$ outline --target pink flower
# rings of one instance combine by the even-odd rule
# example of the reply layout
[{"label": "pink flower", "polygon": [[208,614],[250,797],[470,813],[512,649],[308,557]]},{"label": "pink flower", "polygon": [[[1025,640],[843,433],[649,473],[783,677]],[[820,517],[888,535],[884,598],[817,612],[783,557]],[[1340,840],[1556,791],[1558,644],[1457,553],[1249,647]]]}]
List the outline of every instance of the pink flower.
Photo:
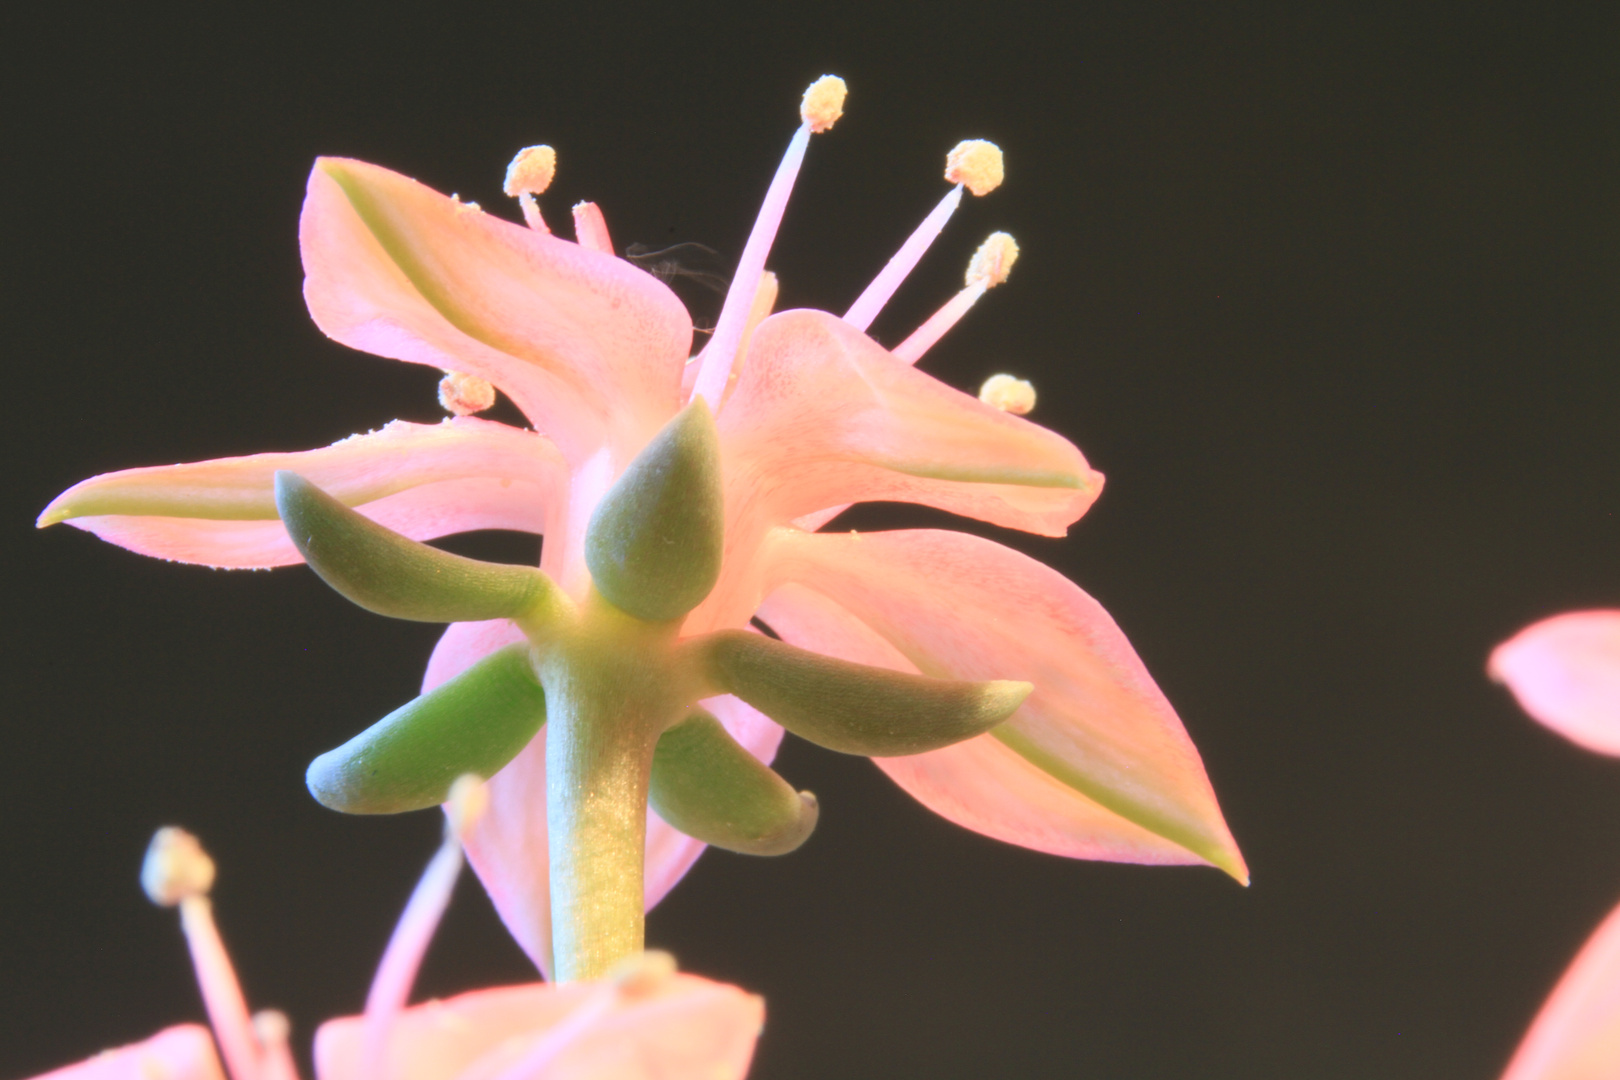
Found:
[{"label": "pink flower", "polygon": [[[1558,615],[1532,625],[1494,649],[1487,668],[1492,677],[1506,684],[1530,716],[1585,748],[1620,757],[1620,611],[1589,611]],[[1553,990],[1516,1052],[1502,1080],[1609,1080],[1620,1072],[1620,911],[1617,907],[1589,939]]]},{"label": "pink flower", "polygon": [[[397,422],[326,448],[123,471],[85,480],[51,502],[39,524],[65,521],[143,554],[222,567],[270,567],[300,561],[274,507],[272,475],[290,469],[377,522],[416,540],[493,527],[544,535],[541,568],[576,601],[591,591],[582,538],[595,507],[629,462],[691,399],[704,398],[716,415],[723,476],[725,548],[718,583],[679,628],[682,638],[747,625],[756,614],[787,642],[861,663],[955,679],[1030,681],[1035,691],[1004,726],[956,746],[876,763],[929,808],[971,829],[1038,850],[1082,858],[1161,864],[1209,863],[1246,882],[1246,869],[1184,727],[1106,611],[1060,574],[999,544],[954,532],[821,533],[813,531],[846,504],[878,500],[913,502],[1040,535],[1060,536],[1096,499],[1103,480],[1065,438],[945,385],[911,365],[1009,267],[1017,249],[1007,237],[985,245],[962,293],[891,353],[864,332],[963,196],[1000,182],[1001,156],[990,143],[964,143],[950,160],[953,189],[844,317],[807,309],[769,314],[776,286],[762,268],[810,133],[831,126],[825,79],[772,185],[709,344],[689,362],[693,329],[685,308],[663,283],[614,255],[602,215],[592,203],[574,208],[576,243],[550,234],[533,197],[548,183],[554,156],[524,152],[507,180],[531,227],[516,226],[373,164],[322,158],[311,173],[300,229],[309,310],[324,333],[359,350],[446,370],[446,407],[473,409],[484,381],[504,392],[533,423],[533,431],[460,415],[434,426]],[[514,936],[544,966],[550,942],[544,740],[536,739],[490,782],[491,810],[468,839],[468,854]],[[427,667],[426,691],[523,634],[502,621],[451,624]],[[650,907],[687,871],[704,846],[649,815],[644,902]],[[746,749],[768,763],[783,729],[735,697],[704,702]]]},{"label": "pink flower", "polygon": [[[462,783],[454,796],[445,842],[427,868],[380,963],[364,1016],[331,1019],[317,1030],[314,1048],[317,1080],[655,1080],[739,1080],[746,1075],[763,1020],[763,1001],[734,987],[676,971],[668,954],[650,953],[630,959],[611,979],[562,985],[543,983],[485,989],[404,1008],[409,989],[461,869],[461,850],[454,832],[479,815],[481,785]],[[178,907],[213,1030],[191,1023],[167,1028],[143,1042],[110,1050],[35,1080],[222,1080],[298,1080],[288,1043],[288,1022],[277,1012],[251,1016],[214,922],[207,893],[213,879],[213,863],[189,833],[166,827],[155,836],[141,878],[154,902]]]}]

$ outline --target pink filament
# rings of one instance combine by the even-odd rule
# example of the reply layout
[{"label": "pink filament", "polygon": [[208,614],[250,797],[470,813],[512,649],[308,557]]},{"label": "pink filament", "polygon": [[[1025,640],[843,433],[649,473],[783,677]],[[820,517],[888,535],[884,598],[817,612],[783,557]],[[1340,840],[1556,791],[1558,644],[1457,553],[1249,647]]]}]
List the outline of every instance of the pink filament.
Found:
[{"label": "pink filament", "polygon": [[986,291],[985,285],[976,284],[965,287],[891,352],[896,358],[913,365],[947,332],[958,322]]},{"label": "pink filament", "polygon": [[523,192],[519,197],[520,206],[526,223],[533,230],[543,233],[549,233],[549,229],[542,216],[534,196],[527,192]]},{"label": "pink filament", "polygon": [[808,124],[799,126],[768,189],[752,230],[743,250],[709,345],[703,351],[699,373],[693,388],[693,398],[704,397],[712,411],[718,413],[764,266],[779,227],[808,143],[810,131]]},{"label": "pink filament", "polygon": [[259,1049],[239,983],[212,916],[210,901],[204,895],[188,896],[180,902],[181,925],[188,944],[198,982],[215,1036],[232,1080],[261,1080]]},{"label": "pink filament", "polygon": [[963,186],[958,183],[932,210],[852,305],[843,317],[845,322],[862,331],[867,329],[938,236],[962,200]]},{"label": "pink filament", "polygon": [[260,1044],[262,1052],[261,1066],[261,1080],[300,1080],[290,1049],[285,1039],[262,1040]]},{"label": "pink filament", "polygon": [[449,836],[429,864],[407,904],[384,953],[367,997],[361,1061],[365,1080],[386,1080],[391,1075],[387,1059],[389,1035],[393,1022],[404,1007],[425,952],[450,899],[462,864],[461,847]]},{"label": "pink filament", "polygon": [[597,204],[590,202],[580,202],[573,207],[573,214],[577,242],[582,247],[609,255],[615,254],[603,214]]}]

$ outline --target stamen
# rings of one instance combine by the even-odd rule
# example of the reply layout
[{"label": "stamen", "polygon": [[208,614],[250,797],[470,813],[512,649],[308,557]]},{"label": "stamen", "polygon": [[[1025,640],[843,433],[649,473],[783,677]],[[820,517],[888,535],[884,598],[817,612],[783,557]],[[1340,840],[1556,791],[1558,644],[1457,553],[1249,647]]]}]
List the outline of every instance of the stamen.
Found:
[{"label": "stamen", "polygon": [[488,803],[481,779],[467,774],[453,783],[446,807],[447,820],[444,841],[427,866],[385,950],[366,1000],[360,1074],[370,1080],[385,1080],[392,1075],[388,1063],[389,1036],[395,1019],[404,1007],[428,946],[449,901],[463,862],[460,839]]},{"label": "stamen", "polygon": [[458,416],[468,416],[488,409],[495,404],[495,389],[488,381],[471,374],[449,371],[438,384],[438,399],[444,409]]},{"label": "stamen", "polygon": [[912,365],[965,315],[987,290],[1005,281],[1018,255],[1017,244],[1009,234],[997,231],[983,242],[970,262],[966,277],[967,286],[892,351],[893,356]]},{"label": "stamen", "polygon": [[573,207],[573,216],[575,224],[576,240],[580,246],[595,251],[611,255],[615,253],[606,224],[605,219],[597,204],[589,202],[580,202]]},{"label": "stamen", "polygon": [[915,230],[845,314],[844,321],[864,332],[921,259],[960,204],[964,185],[977,196],[986,194],[1001,184],[1004,174],[1001,150],[983,139],[960,142],[947,156],[945,178],[955,185]]},{"label": "stamen", "polygon": [[1002,411],[1024,416],[1032,410],[1036,402],[1036,391],[1030,382],[1005,373],[998,373],[988,378],[982,386],[978,395],[980,400]]},{"label": "stamen", "polygon": [[214,879],[214,864],[195,837],[176,826],[158,829],[149,846],[141,872],[142,887],[155,905],[180,908],[181,923],[210,1022],[231,1080],[262,1080],[259,1046],[236,975],[212,917],[208,894]]},{"label": "stamen", "polygon": [[802,124],[793,137],[769,187],[755,223],[744,248],[710,342],[703,351],[693,396],[705,398],[711,409],[718,413],[769,251],[778,230],[812,132],[827,130],[841,115],[845,89],[842,79],[825,75],[807,90],[801,109]]},{"label": "stamen", "polygon": [[547,190],[555,176],[556,156],[554,149],[548,145],[541,144],[523,149],[514,158],[508,167],[503,188],[506,194],[519,199],[526,223],[535,231],[550,232],[533,197]]},{"label": "stamen", "polygon": [[843,114],[843,105],[847,96],[847,87],[845,81],[836,76],[824,75],[806,89],[801,102],[801,118],[813,133],[820,133],[830,129]]},{"label": "stamen", "polygon": [[259,1044],[262,1056],[262,1080],[299,1080],[298,1074],[289,1045],[290,1023],[286,1015],[276,1010],[263,1010],[251,1016],[252,1029]]},{"label": "stamen", "polygon": [[997,145],[986,140],[965,140],[957,145],[948,155],[945,176],[948,181],[964,185],[976,196],[983,196],[998,187],[1004,181],[1004,164],[1002,152]]}]

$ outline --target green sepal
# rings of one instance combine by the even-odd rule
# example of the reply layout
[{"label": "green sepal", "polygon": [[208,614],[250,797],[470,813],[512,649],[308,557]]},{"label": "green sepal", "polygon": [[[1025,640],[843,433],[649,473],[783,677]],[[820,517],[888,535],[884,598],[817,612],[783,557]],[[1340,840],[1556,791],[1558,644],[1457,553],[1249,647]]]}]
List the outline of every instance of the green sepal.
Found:
[{"label": "green sepal", "polygon": [[1031,683],[1003,680],[976,682],[939,679],[842,661],[747,631],[720,631],[701,640],[710,676],[718,687],[749,703],[798,736],[834,751],[869,756],[904,756],[941,748],[986,732],[1010,717],[1033,688]]},{"label": "green sepal", "polygon": [[659,622],[678,618],[697,606],[711,591],[720,573],[724,536],[723,505],[717,431],[706,403],[698,398],[669,422],[641,451],[598,504],[585,534],[585,559],[599,593],[617,607],[643,620]]},{"label": "green sepal", "polygon": [[777,856],[797,849],[811,835],[820,813],[814,794],[796,791],[771,769],[738,744],[714,716],[694,707],[686,718],[663,733],[656,746],[649,793],[650,804],[667,823],[691,837],[736,853]]},{"label": "green sepal", "polygon": [[389,814],[425,808],[443,803],[454,780],[465,772],[491,778],[529,743],[545,722],[545,696],[533,672],[527,645],[515,644],[493,653],[454,678],[391,713],[343,745],[317,757],[307,769],[306,784],[317,801],[331,809],[354,814]]},{"label": "green sepal", "polygon": [[295,473],[279,470],[275,475],[276,504],[290,538],[310,566],[333,589],[361,607],[386,616],[428,622],[478,621],[497,618],[540,617],[562,605],[559,591],[538,568],[486,562],[465,558],[413,541],[361,515]]}]

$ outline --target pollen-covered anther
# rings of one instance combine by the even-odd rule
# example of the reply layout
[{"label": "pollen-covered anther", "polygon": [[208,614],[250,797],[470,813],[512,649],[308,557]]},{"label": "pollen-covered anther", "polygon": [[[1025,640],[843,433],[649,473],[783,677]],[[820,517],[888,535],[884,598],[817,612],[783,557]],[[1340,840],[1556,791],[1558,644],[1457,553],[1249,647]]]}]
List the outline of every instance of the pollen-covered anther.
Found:
[{"label": "pollen-covered anther", "polygon": [[949,182],[964,185],[974,196],[983,196],[998,187],[1004,181],[1004,164],[1002,151],[994,143],[984,140],[964,140],[951,150],[946,161],[945,177]]},{"label": "pollen-covered anther", "polygon": [[446,411],[458,416],[468,416],[488,409],[495,404],[496,394],[493,385],[482,377],[454,371],[445,373],[438,386],[438,398],[441,405]]},{"label": "pollen-covered anther", "polygon": [[843,114],[843,105],[847,95],[847,88],[843,79],[832,75],[824,75],[810,86],[804,93],[800,113],[802,119],[812,132],[820,133],[830,129]]},{"label": "pollen-covered anther", "polygon": [[971,260],[965,276],[967,286],[981,286],[987,289],[997,286],[1006,280],[1019,254],[1018,244],[1010,234],[1003,232],[994,232],[978,248]]},{"label": "pollen-covered anther", "polygon": [[1036,401],[1036,391],[1030,382],[1005,373],[998,373],[987,379],[979,391],[979,400],[997,409],[1017,415],[1027,415],[1034,408]]},{"label": "pollen-covered anther", "polygon": [[555,176],[556,166],[556,153],[551,146],[542,144],[522,149],[508,165],[503,190],[509,196],[516,198],[523,194],[537,195],[547,190]]},{"label": "pollen-covered anther", "polygon": [[140,878],[143,889],[151,901],[159,906],[172,907],[193,896],[207,896],[215,879],[215,866],[194,835],[179,827],[162,827],[154,834],[143,862]]},{"label": "pollen-covered anther", "polygon": [[451,834],[459,839],[478,821],[488,807],[489,797],[483,778],[473,773],[467,773],[460,776],[452,783],[446,803],[447,817],[447,828]]}]

